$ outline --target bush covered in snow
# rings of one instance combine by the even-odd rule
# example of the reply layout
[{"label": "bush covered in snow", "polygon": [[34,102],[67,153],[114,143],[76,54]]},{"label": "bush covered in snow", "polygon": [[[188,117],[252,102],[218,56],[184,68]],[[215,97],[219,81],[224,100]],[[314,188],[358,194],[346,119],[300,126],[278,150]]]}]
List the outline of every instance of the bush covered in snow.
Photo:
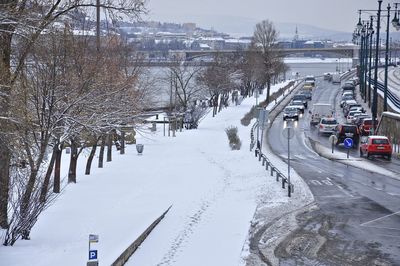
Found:
[{"label": "bush covered in snow", "polygon": [[234,126],[231,126],[227,128],[226,127],[225,131],[228,137],[229,141],[229,146],[230,146],[232,150],[240,150],[241,146],[241,142],[239,137],[238,134],[238,128]]}]

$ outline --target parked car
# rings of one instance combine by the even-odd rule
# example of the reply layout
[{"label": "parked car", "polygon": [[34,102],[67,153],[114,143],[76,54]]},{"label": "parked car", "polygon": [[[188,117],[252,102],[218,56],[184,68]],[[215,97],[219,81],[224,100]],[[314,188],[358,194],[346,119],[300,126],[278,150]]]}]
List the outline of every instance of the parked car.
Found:
[{"label": "parked car", "polygon": [[346,91],[353,91],[353,92],[355,91],[355,87],[353,83],[351,82],[344,82],[346,83],[342,86],[342,90],[343,92]]},{"label": "parked car", "polygon": [[286,121],[288,119],[292,119],[298,121],[299,117],[299,112],[297,108],[296,107],[288,106],[284,108],[283,115],[283,120]]},{"label": "parked car", "polygon": [[354,106],[350,107],[349,112],[354,111],[358,111],[362,113],[366,112],[365,111],[363,107],[361,106],[355,105],[357,106]]},{"label": "parked car", "polygon": [[348,100],[354,100],[353,95],[351,94],[346,94],[342,96],[340,103],[340,107],[343,107],[343,104]]},{"label": "parked car", "polygon": [[359,80],[358,77],[354,77],[350,79],[352,82],[353,80],[353,82],[355,86],[359,84]]},{"label": "parked car", "polygon": [[354,114],[352,121],[352,124],[354,124],[358,126],[356,127],[360,126],[356,124],[356,120],[357,122],[359,117],[365,117],[363,118],[369,117],[369,115],[361,112],[362,113],[358,113]]},{"label": "parked car", "polygon": [[365,155],[368,159],[371,156],[376,155],[383,156],[387,158],[389,160],[391,160],[392,150],[392,146],[389,140],[386,136],[370,136],[362,138],[360,146],[360,155],[361,157]]},{"label": "parked car", "polygon": [[345,100],[342,106],[344,112],[345,107],[348,105],[353,104],[357,104],[357,102],[353,99],[349,99],[351,100]]},{"label": "parked car", "polygon": [[362,114],[362,112],[357,110],[353,110],[355,111],[349,111],[346,117],[346,121],[347,123],[352,124],[353,123],[353,119],[356,113],[357,114]]},{"label": "parked car", "polygon": [[346,103],[345,107],[342,109],[344,109],[343,111],[345,116],[349,115],[348,114],[348,113],[352,107],[362,107],[362,105],[357,103],[348,103],[348,104]]},{"label": "parked car", "polygon": [[359,126],[360,134],[361,134],[360,124],[361,125],[363,121],[363,120],[367,119],[371,119],[370,115],[363,113],[365,114],[358,115],[354,123],[358,128]]},{"label": "parked car", "polygon": [[346,91],[344,91],[342,92],[342,96],[349,95],[353,96],[354,98],[354,92],[350,90]]},{"label": "parked car", "polygon": [[[365,119],[360,123],[359,127],[360,133],[362,135],[369,135],[371,131],[372,127],[372,118],[367,118],[369,119]],[[378,120],[375,120],[375,129],[378,124]]]},{"label": "parked car", "polygon": [[340,145],[339,144],[344,142],[344,139],[349,138],[351,138],[353,141],[353,148],[356,148],[358,145],[359,140],[360,136],[357,126],[349,124],[340,124],[336,127],[335,132],[335,134],[337,138],[337,140],[336,145]]},{"label": "parked car", "polygon": [[298,94],[294,95],[292,100],[300,100],[302,101],[305,108],[307,109],[308,105],[307,98],[304,94]]},{"label": "parked car", "polygon": [[303,104],[303,101],[299,100],[293,100],[289,105],[289,106],[294,107],[296,107],[302,115],[303,113],[304,115],[304,110],[305,108]]},{"label": "parked car", "polygon": [[338,124],[337,120],[333,117],[322,117],[318,126],[318,132],[321,133],[327,133],[332,134],[337,126]]}]

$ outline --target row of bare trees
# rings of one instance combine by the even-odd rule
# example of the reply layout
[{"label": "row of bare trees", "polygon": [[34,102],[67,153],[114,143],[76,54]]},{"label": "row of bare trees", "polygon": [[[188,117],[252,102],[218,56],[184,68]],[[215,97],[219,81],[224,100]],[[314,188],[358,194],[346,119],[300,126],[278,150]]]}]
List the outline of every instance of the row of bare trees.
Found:
[{"label": "row of bare trees", "polygon": [[177,59],[174,66],[170,67],[168,73],[168,81],[173,89],[172,94],[176,95],[178,101],[176,103],[183,111],[187,110],[192,100],[200,98],[207,99],[213,108],[213,117],[226,105],[230,94],[234,91],[240,91],[241,95],[245,97],[252,95],[256,89],[261,91],[266,87],[266,102],[270,102],[270,89],[272,83],[276,83],[281,75],[288,71],[288,66],[284,63],[282,54],[277,51],[276,45],[278,34],[272,22],[265,20],[256,25],[252,42],[248,50],[228,55],[222,53],[214,55],[211,65],[204,68],[189,66],[182,60]]},{"label": "row of bare trees", "polygon": [[[3,245],[13,245],[18,238],[28,239],[30,231],[40,214],[61,190],[60,170],[61,152],[65,145],[69,145],[71,150],[71,159],[68,177],[68,182],[76,182],[76,162],[83,148],[90,146],[95,150],[98,143],[109,146],[115,133],[116,125],[126,121],[143,109],[148,94],[138,87],[140,76],[139,70],[124,63],[126,59],[125,53],[128,48],[115,36],[102,40],[101,53],[93,43],[93,38],[86,36],[78,37],[67,27],[53,27],[55,21],[63,23],[69,20],[64,17],[72,11],[96,6],[95,1],[76,0],[68,1],[32,1],[6,0],[0,2],[0,227],[6,230]],[[144,0],[121,1],[103,0],[100,5],[112,15],[122,14],[136,18],[145,11]],[[88,161],[87,174],[92,163]]]}]

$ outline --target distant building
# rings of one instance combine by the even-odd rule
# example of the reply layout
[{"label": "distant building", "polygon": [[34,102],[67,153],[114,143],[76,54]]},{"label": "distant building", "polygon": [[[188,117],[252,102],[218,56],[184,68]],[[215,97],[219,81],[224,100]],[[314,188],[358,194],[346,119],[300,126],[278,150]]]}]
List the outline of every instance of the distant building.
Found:
[{"label": "distant building", "polygon": [[196,29],[196,23],[183,23],[182,26],[184,30],[190,33],[193,33]]},{"label": "distant building", "polygon": [[287,49],[294,48],[292,47],[293,43],[294,42],[289,41],[281,41],[277,43],[278,47],[282,49]]}]

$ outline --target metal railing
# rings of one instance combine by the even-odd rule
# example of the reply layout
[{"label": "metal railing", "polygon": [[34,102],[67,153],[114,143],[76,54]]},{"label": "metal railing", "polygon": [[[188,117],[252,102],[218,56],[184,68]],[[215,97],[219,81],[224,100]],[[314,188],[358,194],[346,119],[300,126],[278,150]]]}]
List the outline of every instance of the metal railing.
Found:
[{"label": "metal railing", "polygon": [[270,176],[274,176],[275,172],[276,180],[278,183],[281,179],[282,187],[284,190],[286,188],[286,184],[288,184],[287,188],[291,191],[288,194],[290,198],[290,194],[294,192],[294,186],[291,182],[290,184],[288,178],[276,167],[272,164],[270,160],[266,157],[266,155],[261,152],[259,148],[255,148],[255,157],[258,157],[258,161],[262,161],[262,166],[265,166],[265,170],[268,171],[269,169],[270,173]]},{"label": "metal railing", "polygon": [[[395,107],[400,109],[400,100],[398,96],[396,95],[388,88],[387,91],[387,96],[388,100],[390,100]],[[380,82],[378,82],[377,89],[384,93],[385,90],[385,85]]]}]

